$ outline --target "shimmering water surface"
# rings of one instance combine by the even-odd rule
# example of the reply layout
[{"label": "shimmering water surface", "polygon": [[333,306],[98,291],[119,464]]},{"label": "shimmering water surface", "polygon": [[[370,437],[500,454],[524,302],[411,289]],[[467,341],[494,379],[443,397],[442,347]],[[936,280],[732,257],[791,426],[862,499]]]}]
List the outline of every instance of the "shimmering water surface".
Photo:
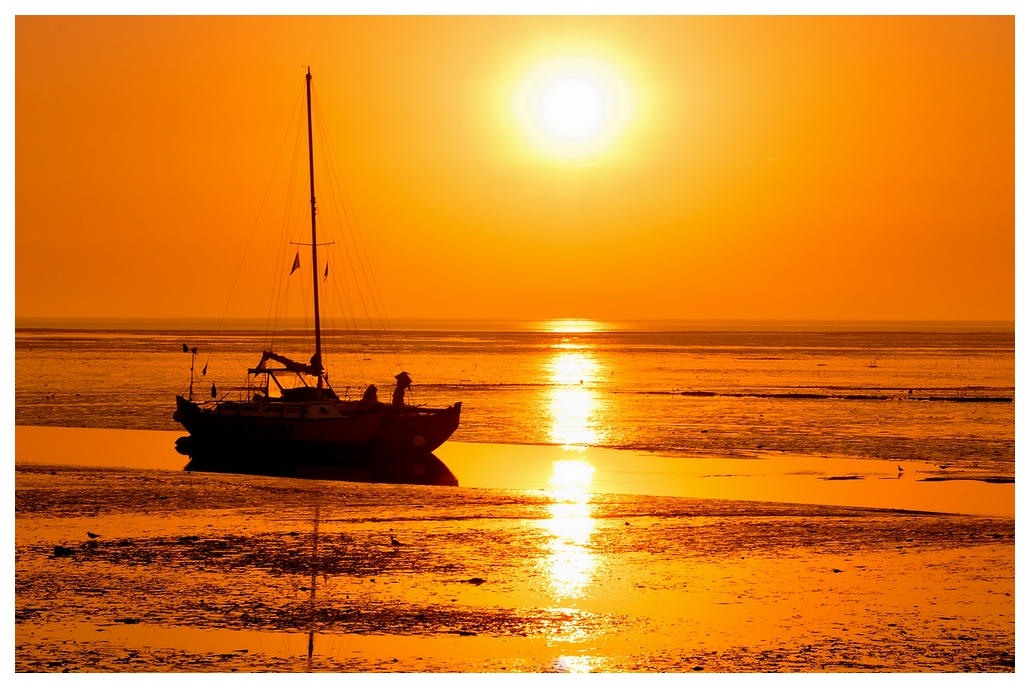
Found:
[{"label": "shimmering water surface", "polygon": [[368,333],[328,337],[330,372],[338,392],[358,394],[371,382],[388,398],[393,374],[406,369],[415,379],[413,402],[438,406],[464,401],[461,428],[438,452],[462,480],[462,488],[368,485],[184,472],[171,444],[174,432],[173,397],[189,387],[189,362],[181,343],[200,346],[198,394],[236,395],[264,347],[304,360],[312,348],[304,335],[269,340],[256,331],[19,329],[16,334],[15,668],[20,671],[1014,671],[1014,334],[1004,328],[747,328],[639,326],[568,323],[402,328],[388,338]]},{"label": "shimmering water surface", "polygon": [[[1011,474],[1014,466],[1014,331],[999,327],[954,327],[946,333],[915,326],[814,328],[755,325],[746,330],[691,325],[560,322],[503,326],[473,323],[400,330],[388,335],[338,333],[327,336],[327,361],[334,386],[342,395],[358,395],[373,382],[387,399],[395,374],[403,369],[412,374],[414,403],[446,405],[463,400],[463,416],[454,440],[510,444],[529,443],[648,450],[683,456],[752,456],[760,452],[927,462]],[[174,395],[188,390],[190,357],[182,353],[182,342],[201,347],[197,367],[209,367],[196,390],[206,396],[212,383],[231,399],[265,347],[306,361],[314,347],[307,335],[268,337],[260,331],[192,331],[184,326],[180,331],[93,331],[20,328],[16,334],[16,420],[17,424],[177,430],[171,416]]]}]

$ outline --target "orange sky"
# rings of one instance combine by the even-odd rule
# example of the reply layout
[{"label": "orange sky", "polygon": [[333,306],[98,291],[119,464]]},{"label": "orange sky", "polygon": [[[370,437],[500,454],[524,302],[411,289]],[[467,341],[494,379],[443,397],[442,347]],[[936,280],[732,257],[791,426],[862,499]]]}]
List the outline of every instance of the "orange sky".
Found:
[{"label": "orange sky", "polygon": [[[258,211],[308,66],[390,317],[502,318],[843,319],[1014,320],[1014,21],[1011,17],[664,18],[449,18],[17,17],[16,22],[16,317],[220,317],[253,226],[258,225],[227,316],[266,317],[286,199],[274,184],[262,212]],[[515,116],[515,93],[534,67],[551,59],[584,57],[619,72],[632,98],[632,113],[608,147],[585,158],[560,159],[534,146]],[[277,171],[290,170],[292,134]],[[319,210],[330,211],[328,198],[319,193]]]}]

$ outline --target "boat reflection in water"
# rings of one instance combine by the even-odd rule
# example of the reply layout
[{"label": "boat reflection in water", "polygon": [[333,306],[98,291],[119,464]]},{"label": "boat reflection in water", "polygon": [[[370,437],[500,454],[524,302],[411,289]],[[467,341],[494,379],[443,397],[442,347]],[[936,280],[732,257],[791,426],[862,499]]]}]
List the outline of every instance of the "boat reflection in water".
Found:
[{"label": "boat reflection in water", "polygon": [[175,448],[191,458],[183,470],[189,471],[233,473],[291,478],[447,486],[458,486],[458,480],[446,465],[432,452],[407,451],[389,452],[375,451],[374,447],[342,451],[328,443],[324,446],[311,448],[273,446],[271,449],[244,443],[233,444],[226,442],[208,444],[190,437],[190,444],[178,443]]},{"label": "boat reflection in water", "polygon": [[316,506],[314,512],[314,517],[312,535],[312,555],[309,609],[308,610],[310,620],[308,634],[307,659],[307,672],[311,672],[312,668],[315,634],[314,620],[317,613],[316,593],[317,585],[319,556],[318,551],[318,537],[319,531],[320,509]]}]

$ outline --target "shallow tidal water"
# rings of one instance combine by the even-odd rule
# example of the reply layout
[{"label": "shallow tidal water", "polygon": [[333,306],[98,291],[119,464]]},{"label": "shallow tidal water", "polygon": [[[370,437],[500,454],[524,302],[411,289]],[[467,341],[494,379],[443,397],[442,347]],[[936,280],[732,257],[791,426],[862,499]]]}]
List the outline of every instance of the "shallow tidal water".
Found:
[{"label": "shallow tidal water", "polygon": [[[541,491],[372,485],[107,467],[19,465],[15,475],[15,669],[19,671],[1005,671],[1014,670],[1014,521],[1010,519],[854,508],[589,493],[568,484]],[[55,557],[55,545],[72,550]]]},{"label": "shallow tidal water", "polygon": [[184,458],[174,453],[173,397],[190,385],[183,339],[205,352],[203,383],[232,396],[264,347],[299,357],[311,344],[299,334],[270,341],[258,331],[48,329],[23,327],[16,331],[15,662],[16,671],[140,671],[747,672],[751,671],[1012,672],[1015,666],[1015,354],[1011,328],[722,331],[551,323],[537,327],[469,325],[400,330],[385,342],[368,333],[328,337],[327,360],[338,392],[357,394],[373,381],[383,396],[402,367],[415,377],[414,402],[433,406],[464,401],[460,430],[436,452],[460,479],[458,488],[376,485],[183,472]]},{"label": "shallow tidal water", "polygon": [[[1015,337],[1012,328],[986,327],[935,331],[924,326],[807,331],[803,329],[708,330],[696,325],[559,322],[504,326],[488,323],[436,324],[384,334],[327,332],[325,358],[334,387],[343,396],[358,396],[373,382],[387,399],[397,372],[407,370],[414,379],[411,402],[437,407],[463,401],[461,424],[454,441],[585,446],[658,452],[685,457],[750,457],[761,453],[923,462],[1013,475],[1015,458]],[[310,336],[299,333],[276,337],[257,331],[47,329],[22,327],[15,332],[17,425],[172,430],[181,428],[171,420],[175,396],[189,390],[190,357],[182,354],[183,341],[199,347],[196,393],[205,399],[213,382],[221,395],[234,399],[265,348],[306,361],[314,349]]]}]

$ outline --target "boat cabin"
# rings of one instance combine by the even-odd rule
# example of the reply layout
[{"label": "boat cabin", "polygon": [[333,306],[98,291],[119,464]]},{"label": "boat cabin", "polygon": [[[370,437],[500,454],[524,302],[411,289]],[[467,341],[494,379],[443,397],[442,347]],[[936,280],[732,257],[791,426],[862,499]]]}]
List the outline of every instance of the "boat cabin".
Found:
[{"label": "boat cabin", "polygon": [[[263,352],[262,358],[257,367],[247,370],[250,377],[248,388],[254,391],[253,401],[258,402],[266,401],[299,402],[338,401],[338,397],[329,385],[322,368],[319,357],[313,357],[310,364],[299,363],[271,352]],[[276,361],[284,365],[280,368],[268,367],[268,361]]]}]

